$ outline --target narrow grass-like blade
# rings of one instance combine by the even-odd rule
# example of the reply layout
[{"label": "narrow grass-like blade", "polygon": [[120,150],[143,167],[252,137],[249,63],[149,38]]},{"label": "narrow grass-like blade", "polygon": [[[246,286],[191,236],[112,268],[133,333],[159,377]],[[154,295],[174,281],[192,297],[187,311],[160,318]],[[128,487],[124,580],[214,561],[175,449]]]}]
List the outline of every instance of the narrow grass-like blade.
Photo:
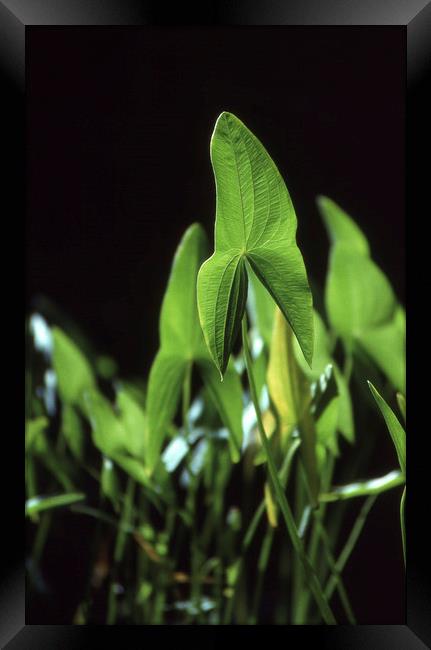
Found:
[{"label": "narrow grass-like blade", "polygon": [[33,497],[27,500],[25,506],[25,512],[26,516],[30,517],[43,511],[66,506],[77,503],[85,499],[85,495],[82,493],[67,493],[69,494],[64,494],[52,496],[45,496],[47,497],[39,496]]},{"label": "narrow grass-like blade", "polygon": [[384,418],[396,450],[401,470],[405,476],[406,470],[406,433],[392,410],[376,389],[371,382],[368,382],[369,387],[374,398]]},{"label": "narrow grass-like blade", "polygon": [[404,484],[405,482],[405,476],[398,470],[394,470],[383,476],[378,478],[363,481],[359,481],[342,486],[334,488],[331,492],[320,494],[319,499],[322,502],[330,502],[372,495],[376,495]]}]

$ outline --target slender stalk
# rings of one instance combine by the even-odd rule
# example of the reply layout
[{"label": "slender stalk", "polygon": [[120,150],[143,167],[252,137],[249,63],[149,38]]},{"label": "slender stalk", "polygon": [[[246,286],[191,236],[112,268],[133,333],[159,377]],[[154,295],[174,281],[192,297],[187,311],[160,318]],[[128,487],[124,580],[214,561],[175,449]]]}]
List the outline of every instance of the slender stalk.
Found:
[{"label": "slender stalk", "polygon": [[284,518],[287,530],[295,551],[299,556],[301,560],[309,587],[313,594],[323,619],[328,624],[336,624],[336,620],[312,566],[306,556],[302,541],[299,536],[292,512],[288,503],[278,476],[278,474],[271,450],[264,428],[252,370],[252,361],[249,346],[247,329],[246,316],[244,315],[242,322],[242,336],[245,360],[251,395],[255,409],[259,432],[266,457],[270,476],[279,505]]},{"label": "slender stalk", "polygon": [[[292,624],[296,625],[304,622],[301,618],[300,614],[304,609],[305,602],[308,594],[304,588],[304,573],[301,560],[298,554],[294,554],[293,560],[291,610]],[[301,516],[304,510],[305,504],[305,494],[300,475],[300,463],[298,462],[296,466],[295,487],[295,514],[296,520],[299,524]]]},{"label": "slender stalk", "polygon": [[[229,624],[232,619],[232,615],[234,604],[238,594],[238,588],[244,567],[245,556],[257,530],[258,526],[265,511],[265,498],[263,498],[256,511],[247,529],[242,542],[241,549],[241,556],[239,560],[239,564],[237,576],[234,587],[234,592],[227,605],[224,618],[223,624]],[[286,487],[288,481],[291,464],[296,451],[300,445],[300,439],[295,439],[290,446],[285,457],[279,476],[284,488]]]},{"label": "slender stalk", "polygon": [[[322,510],[313,512],[315,525],[315,529],[319,535],[323,543],[323,549],[327,564],[330,569],[332,574],[336,580],[338,590],[341,602],[345,611],[348,620],[350,624],[355,625],[356,622],[352,607],[340,574],[337,570],[335,560],[332,553],[330,540],[326,531],[323,525],[323,517]],[[310,493],[310,489],[308,483],[306,473],[302,465],[301,470],[303,481],[308,493]],[[333,462],[325,474],[325,483],[328,483],[332,474]]]},{"label": "slender stalk", "polygon": [[[316,518],[314,518],[312,531],[308,549],[308,555],[311,563],[316,570],[316,561],[320,538]],[[327,491],[331,483],[334,469],[334,458],[332,454],[328,454],[328,461],[325,466],[322,473],[322,490]],[[309,592],[306,592],[304,597],[298,606],[297,616],[298,624],[302,624],[306,620],[309,606],[310,598]],[[327,507],[327,503],[321,503],[317,512],[321,522],[323,522]]]},{"label": "slender stalk", "polygon": [[317,513],[315,513],[317,527],[323,543],[323,547],[328,565],[330,567],[331,573],[337,583],[337,589],[339,594],[340,600],[346,614],[348,621],[351,625],[356,625],[356,621],[350,601],[339,571],[338,572],[335,559],[332,553],[330,541],[327,534]]},{"label": "slender stalk", "polygon": [[35,567],[40,564],[47,538],[52,519],[52,512],[45,512],[40,514],[40,522],[38,526],[32,551],[32,556]]},{"label": "slender stalk", "polygon": [[115,544],[113,561],[114,567],[113,575],[110,586],[108,600],[108,605],[107,624],[111,625],[115,624],[117,613],[117,600],[115,591],[116,581],[118,573],[118,567],[123,558],[127,533],[124,528],[127,524],[131,524],[135,486],[135,482],[130,476],[128,480],[121,518],[121,526],[118,531]]},{"label": "slender stalk", "polygon": [[[362,530],[369,512],[371,509],[378,495],[372,495],[366,499],[357,518],[349,536],[335,564],[336,573],[340,576],[354,548]],[[337,578],[332,574],[325,587],[325,594],[329,601],[337,585]]]},{"label": "slender stalk", "polygon": [[257,582],[255,587],[252,611],[249,621],[249,624],[254,625],[257,623],[262,592],[265,574],[267,567],[273,542],[275,529],[268,525],[262,544],[258,562],[258,569]]}]

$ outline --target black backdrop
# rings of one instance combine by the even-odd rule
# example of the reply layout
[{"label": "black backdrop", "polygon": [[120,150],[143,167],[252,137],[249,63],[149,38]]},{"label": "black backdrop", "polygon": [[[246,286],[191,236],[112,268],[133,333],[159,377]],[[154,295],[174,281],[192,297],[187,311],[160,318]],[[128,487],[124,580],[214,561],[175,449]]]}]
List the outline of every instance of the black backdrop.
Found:
[{"label": "black backdrop", "polygon": [[[389,276],[401,301],[404,297],[404,34],[395,28],[298,27],[164,28],[33,28],[27,32],[27,308],[31,309],[38,294],[47,295],[77,321],[99,348],[113,355],[119,362],[122,374],[140,374],[147,368],[158,345],[158,313],[174,250],[186,226],[198,219],[212,232],[215,203],[214,186],[209,157],[209,141],[215,119],[223,109],[238,115],[267,147],[286,181],[298,215],[298,239],[310,274],[322,285],[326,268],[328,242],[315,206],[315,196],[321,192],[333,198],[355,217],[369,238],[374,258]],[[369,623],[403,623],[401,552],[386,550],[387,534],[398,535],[398,495],[386,496],[375,507],[369,533],[361,542],[345,573],[357,590],[352,599],[359,618]],[[389,471],[394,461],[389,440],[386,450]],[[373,581],[378,560],[379,580]]]}]

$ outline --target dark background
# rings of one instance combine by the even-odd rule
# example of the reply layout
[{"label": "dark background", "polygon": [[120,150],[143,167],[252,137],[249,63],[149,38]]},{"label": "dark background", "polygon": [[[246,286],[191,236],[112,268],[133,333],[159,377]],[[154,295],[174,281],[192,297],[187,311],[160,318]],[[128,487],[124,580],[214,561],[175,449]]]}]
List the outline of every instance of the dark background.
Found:
[{"label": "dark background", "polygon": [[[144,374],[158,346],[158,311],[174,251],[186,226],[198,219],[212,232],[215,209],[214,183],[209,158],[209,142],[215,119],[223,109],[237,114],[267,147],[286,181],[298,215],[298,238],[310,276],[323,285],[329,244],[315,206],[315,196],[322,192],[337,201],[356,219],[370,240],[374,258],[388,275],[399,297],[404,303],[404,146],[405,34],[401,28],[291,27],[165,28],[31,28],[27,34],[27,309],[33,309],[37,295],[46,295],[75,319],[100,349],[115,356],[122,374]],[[347,587],[353,588],[352,603],[361,623],[397,623],[405,621],[401,549],[392,540],[399,537],[398,508],[400,494],[396,491],[379,498],[364,534],[346,570]],[[390,471],[395,461],[390,441],[385,439],[375,470]]]}]

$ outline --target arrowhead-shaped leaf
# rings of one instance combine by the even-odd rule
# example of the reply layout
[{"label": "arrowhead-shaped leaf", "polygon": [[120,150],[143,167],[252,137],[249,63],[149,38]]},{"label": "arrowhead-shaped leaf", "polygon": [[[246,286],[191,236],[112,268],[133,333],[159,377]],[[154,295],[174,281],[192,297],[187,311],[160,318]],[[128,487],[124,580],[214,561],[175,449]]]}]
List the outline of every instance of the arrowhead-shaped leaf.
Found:
[{"label": "arrowhead-shaped leaf", "polygon": [[332,244],[325,294],[326,308],[331,325],[357,355],[364,352],[385,375],[398,390],[405,391],[405,316],[404,311],[397,301],[390,284],[385,275],[370,257],[369,245],[365,236],[353,220],[335,203],[326,197],[318,197],[318,206],[321,213]]},{"label": "arrowhead-shaped leaf", "polygon": [[211,142],[211,159],[215,177],[217,198],[214,254],[203,264],[198,277],[198,303],[200,319],[206,342],[216,365],[221,374],[225,372],[244,311],[247,291],[246,261],[275,301],[297,337],[307,362],[311,364],[313,346],[312,298],[301,253],[296,244],[296,216],[289,194],[279,171],[261,143],[238,118],[224,111],[217,120]]}]

